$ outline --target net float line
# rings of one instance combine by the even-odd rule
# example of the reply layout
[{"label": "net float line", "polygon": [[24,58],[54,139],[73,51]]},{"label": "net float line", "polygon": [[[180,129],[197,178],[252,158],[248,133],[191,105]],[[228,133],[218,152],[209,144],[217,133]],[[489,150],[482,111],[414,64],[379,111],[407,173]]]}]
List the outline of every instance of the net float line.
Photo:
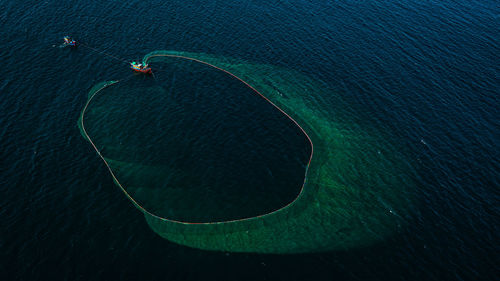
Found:
[{"label": "net float line", "polygon": [[86,103],[83,109],[79,120],[79,124],[86,138],[91,144],[94,149],[105,164],[115,182],[131,202],[142,212],[152,217],[163,221],[186,225],[203,225],[224,224],[248,221],[270,216],[291,207],[294,203],[298,201],[301,196],[304,192],[304,188],[307,180],[307,176],[314,152],[314,146],[312,140],[303,128],[299,124],[299,123],[283,110],[247,82],[241,78],[227,70],[212,64],[192,57],[169,54],[154,54],[149,56],[144,62],[145,64],[151,57],[167,57],[183,59],[203,64],[223,72],[238,80],[251,89],[259,96],[269,103],[283,114],[299,128],[308,140],[311,147],[311,153],[305,170],[304,181],[298,194],[293,200],[283,207],[267,213],[255,216],[245,218],[221,221],[209,222],[189,222],[165,218],[150,212],[132,197],[118,179],[111,167],[90,137],[85,128],[84,120],[87,109],[94,97],[104,89],[121,81],[111,81],[105,83],[91,94]]}]

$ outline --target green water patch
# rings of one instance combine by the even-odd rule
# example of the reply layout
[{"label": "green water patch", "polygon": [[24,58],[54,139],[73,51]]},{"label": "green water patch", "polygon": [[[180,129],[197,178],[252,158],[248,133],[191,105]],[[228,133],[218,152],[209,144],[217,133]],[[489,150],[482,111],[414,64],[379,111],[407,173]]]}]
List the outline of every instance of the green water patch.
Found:
[{"label": "green water patch", "polygon": [[[239,220],[198,224],[184,223],[159,216],[149,211],[129,197],[144,214],[149,225],[159,235],[171,241],[184,245],[202,249],[222,251],[272,253],[295,253],[325,251],[367,246],[395,234],[404,222],[406,206],[411,204],[411,191],[414,187],[406,160],[397,145],[390,142],[384,133],[349,122],[349,118],[342,116],[342,101],[322,83],[296,71],[270,65],[254,63],[206,54],[168,51],[156,51],[145,56],[144,61],[152,64],[173,62],[171,56],[184,57],[199,60],[230,72],[245,81],[289,115],[304,129],[314,145],[314,151],[302,191],[292,203],[268,214]],[[147,178],[155,177],[155,168],[131,161],[121,161],[111,165],[120,166],[123,172],[132,171]],[[91,96],[100,89],[99,85],[91,91]],[[80,126],[86,122],[85,117],[80,119]],[[181,179],[183,171],[178,170]],[[107,159],[111,163],[117,160]]]}]

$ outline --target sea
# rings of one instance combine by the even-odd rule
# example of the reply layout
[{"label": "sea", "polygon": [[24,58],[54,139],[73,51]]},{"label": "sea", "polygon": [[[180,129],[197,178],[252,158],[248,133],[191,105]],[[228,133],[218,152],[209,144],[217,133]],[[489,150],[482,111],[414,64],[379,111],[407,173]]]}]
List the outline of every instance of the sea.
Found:
[{"label": "sea", "polygon": [[[500,160],[500,4],[491,0],[314,1],[310,0],[170,1],[146,0],[0,1],[0,280],[324,280],[498,280],[500,273]],[[141,60],[148,52],[166,50],[205,54],[291,70],[321,82],[327,93],[317,103],[330,110],[326,114],[365,129],[381,143],[392,143],[404,157],[404,176],[411,179],[411,188],[401,189],[401,196],[413,204],[407,208],[398,207],[405,221],[396,232],[357,246],[285,254],[202,250],[175,243],[161,237],[150,228],[141,212],[126,198],[89,142],[82,137],[77,122],[92,87],[102,81],[129,79],[136,85],[153,85],[153,77],[134,76],[126,63]],[[244,186],[273,184],[271,204],[251,216],[287,204],[299,191],[308,149],[300,140],[290,141],[287,147],[276,145],[238,146],[243,142],[254,144],[266,136],[275,145],[278,139],[289,139],[290,130],[283,130],[279,119],[265,125],[265,129],[248,114],[243,114],[225,133],[209,138],[210,146],[199,140],[189,157],[204,160],[194,166],[184,163],[180,169],[184,183],[211,166],[213,159],[221,157],[220,143],[231,143],[231,154],[222,156],[237,164],[224,166],[225,171],[211,177],[218,193],[232,192],[233,200],[240,199],[236,183],[243,182]],[[206,126],[198,130],[187,105],[197,103],[189,87],[221,87],[206,77],[192,84],[185,79],[182,90],[172,90],[178,100],[189,100],[177,107],[179,120],[167,114],[187,143],[195,136],[180,132],[198,132],[197,140],[210,133]],[[205,98],[204,109],[219,121],[230,117],[224,108],[238,103],[225,104],[222,96]],[[295,154],[301,160],[278,173],[267,172],[276,166]],[[268,112],[252,103],[251,90],[241,111]],[[65,35],[73,37],[81,46],[71,48],[61,47]],[[271,175],[266,179],[249,181],[244,171]],[[218,218],[237,218],[241,215],[226,211]],[[200,200],[181,196],[186,205]],[[268,193],[265,188],[253,195],[265,197]],[[345,159],[347,165],[364,159]],[[161,148],[175,152],[175,144]],[[200,213],[194,219],[210,220]],[[227,95],[238,90],[228,86]],[[190,188],[209,188],[205,184]]]}]

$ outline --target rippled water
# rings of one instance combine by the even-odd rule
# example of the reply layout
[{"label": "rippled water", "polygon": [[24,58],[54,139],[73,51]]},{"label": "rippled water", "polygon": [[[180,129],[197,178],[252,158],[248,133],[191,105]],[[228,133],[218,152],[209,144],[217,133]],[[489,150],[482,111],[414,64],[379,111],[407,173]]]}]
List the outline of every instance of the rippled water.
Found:
[{"label": "rippled water", "polygon": [[[499,7],[495,1],[355,1],[332,3],[316,3],[308,1],[212,1],[200,4],[181,1],[0,1],[0,57],[3,63],[0,87],[1,198],[0,251],[0,279],[5,280],[151,280],[330,280],[337,279],[480,280],[493,279],[498,273],[498,234],[499,140],[498,101]],[[414,202],[402,211],[405,224],[393,235],[369,246],[311,254],[289,255],[238,254],[197,250],[174,244],[156,235],[113,183],[103,164],[87,142],[81,138],[76,122],[89,90],[98,81],[118,79],[131,75],[126,65],[85,48],[73,50],[58,48],[62,36],[70,34],[82,42],[126,60],[139,59],[149,51],[165,49],[214,54],[295,70],[321,81],[331,94],[310,101],[329,109],[326,113],[352,128],[362,128],[367,135],[375,135],[383,148],[390,142],[406,160],[407,175],[417,186],[402,195]]]}]

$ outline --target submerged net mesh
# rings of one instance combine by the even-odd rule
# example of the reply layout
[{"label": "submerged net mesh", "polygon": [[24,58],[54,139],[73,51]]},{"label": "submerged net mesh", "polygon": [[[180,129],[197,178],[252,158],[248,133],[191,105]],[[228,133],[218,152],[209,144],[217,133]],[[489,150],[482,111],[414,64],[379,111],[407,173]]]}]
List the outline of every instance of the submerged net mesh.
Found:
[{"label": "submerged net mesh", "polygon": [[[201,249],[238,252],[283,253],[313,252],[364,246],[379,240],[395,232],[402,221],[402,213],[408,202],[401,196],[402,190],[410,185],[404,166],[394,147],[383,141],[380,135],[339,117],[323,104],[323,96],[332,96],[321,83],[301,73],[269,65],[259,64],[205,54],[168,51],[156,51],[145,56],[143,63],[172,62],[173,58],[187,60],[207,65],[240,80],[273,105],[304,131],[314,148],[307,170],[305,182],[296,199],[276,210],[251,217],[213,222],[194,223],[171,219],[155,210],[147,209],[144,201],[155,200],[146,196],[139,200],[128,191],[125,182],[134,182],[129,180],[130,174],[145,181],[153,181],[165,173],[160,166],[142,162],[119,159],[108,156],[126,153],[121,147],[109,147],[118,140],[111,138],[109,144],[96,144],[92,138],[92,130],[97,131],[101,129],[95,121],[89,129],[86,117],[91,108],[100,106],[92,101],[106,89],[117,86],[119,81],[103,82],[93,87],[78,122],[83,136],[89,141],[107,166],[115,182],[138,209],[142,211],[150,227],[161,236],[176,243]],[[153,87],[143,92],[156,91]],[[114,149],[116,153],[107,152]]]}]

